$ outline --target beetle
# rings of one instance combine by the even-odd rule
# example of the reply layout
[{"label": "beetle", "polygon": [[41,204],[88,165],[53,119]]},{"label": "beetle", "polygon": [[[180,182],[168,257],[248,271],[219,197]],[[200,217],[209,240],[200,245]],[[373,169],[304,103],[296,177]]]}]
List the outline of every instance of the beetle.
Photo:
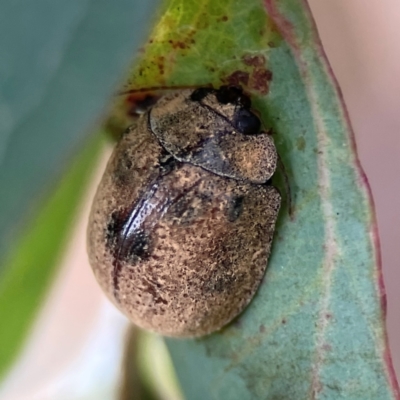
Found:
[{"label": "beetle", "polygon": [[218,89],[204,88],[180,90],[161,97],[154,106],[140,116],[135,127],[128,128],[114,150],[97,191],[90,214],[88,232],[88,249],[89,259],[96,278],[111,301],[138,326],[167,336],[192,337],[204,335],[220,329],[243,311],[256,292],[266,269],[281,199],[279,192],[271,183],[277,162],[277,153],[272,137],[261,130],[261,122],[252,109],[250,99],[239,87],[223,86]]}]

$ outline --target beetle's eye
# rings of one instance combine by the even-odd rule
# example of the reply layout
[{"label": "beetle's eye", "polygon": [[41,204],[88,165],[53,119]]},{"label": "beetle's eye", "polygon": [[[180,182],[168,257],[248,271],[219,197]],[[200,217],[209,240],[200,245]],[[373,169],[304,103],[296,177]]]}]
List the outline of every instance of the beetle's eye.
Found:
[{"label": "beetle's eye", "polygon": [[241,109],[236,112],[233,124],[238,131],[242,133],[247,135],[251,135],[258,134],[260,130],[261,124],[259,118],[247,109]]},{"label": "beetle's eye", "polygon": [[190,97],[191,100],[194,101],[200,101],[204,98],[210,93],[214,91],[212,88],[199,88],[195,90],[194,90]]}]

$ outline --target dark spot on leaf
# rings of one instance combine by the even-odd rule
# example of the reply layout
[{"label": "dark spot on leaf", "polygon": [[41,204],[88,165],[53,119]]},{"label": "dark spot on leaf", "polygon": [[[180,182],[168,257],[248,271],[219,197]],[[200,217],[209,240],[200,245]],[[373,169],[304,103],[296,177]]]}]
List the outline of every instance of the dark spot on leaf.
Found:
[{"label": "dark spot on leaf", "polygon": [[189,44],[187,42],[178,40],[168,40],[169,44],[175,49],[185,49],[189,47]]},{"label": "dark spot on leaf", "polygon": [[260,67],[265,65],[265,57],[261,55],[253,55],[247,54],[242,57],[244,63],[249,66]]},{"label": "dark spot on leaf", "polygon": [[228,16],[224,15],[224,16],[217,18],[217,22],[224,22],[228,21]]},{"label": "dark spot on leaf", "polygon": [[249,73],[249,77],[247,85],[250,89],[260,92],[262,94],[267,94],[269,90],[269,83],[272,79],[272,72],[265,67],[266,61],[264,56],[260,55],[252,55],[248,54],[242,57],[243,63],[247,66],[251,68],[251,72]]},{"label": "dark spot on leaf", "polygon": [[241,329],[242,327],[242,319],[241,321],[240,316],[236,317],[232,322],[232,325],[236,327],[234,328]]},{"label": "dark spot on leaf", "polygon": [[256,68],[251,75],[251,78],[249,84],[250,88],[256,90],[262,94],[267,94],[269,90],[269,83],[272,79],[272,72],[269,70],[265,68]]},{"label": "dark spot on leaf", "polygon": [[322,348],[323,350],[328,352],[331,351],[332,351],[332,346],[330,344],[326,343],[324,344],[323,344]]},{"label": "dark spot on leaf", "polygon": [[298,138],[296,142],[296,146],[299,151],[303,151],[305,148],[306,143],[304,137],[302,136]]},{"label": "dark spot on leaf", "polygon": [[237,70],[230,75],[226,78],[223,80],[225,81],[230,85],[238,86],[239,85],[243,85],[247,86],[249,81],[249,73],[245,71]]}]

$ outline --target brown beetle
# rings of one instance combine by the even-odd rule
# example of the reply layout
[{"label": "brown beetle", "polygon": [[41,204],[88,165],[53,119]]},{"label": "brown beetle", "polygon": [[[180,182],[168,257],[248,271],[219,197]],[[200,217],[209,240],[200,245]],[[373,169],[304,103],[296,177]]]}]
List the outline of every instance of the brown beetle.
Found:
[{"label": "brown beetle", "polygon": [[88,233],[88,249],[90,261],[96,277],[108,297],[138,326],[169,336],[187,337],[205,335],[221,328],[241,312],[253,297],[265,271],[281,200],[279,192],[268,183],[276,168],[277,155],[272,137],[260,131],[260,120],[251,110],[250,99],[237,87],[222,87],[218,90],[207,88],[181,91],[162,97],[153,107],[140,117],[136,128],[129,128],[116,147],[97,191],[91,211]]}]

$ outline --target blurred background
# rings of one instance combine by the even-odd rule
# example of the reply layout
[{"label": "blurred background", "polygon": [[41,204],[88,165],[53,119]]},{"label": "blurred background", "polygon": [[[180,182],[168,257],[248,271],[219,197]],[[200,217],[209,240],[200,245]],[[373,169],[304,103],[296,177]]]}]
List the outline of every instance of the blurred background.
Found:
[{"label": "blurred background", "polygon": [[[400,272],[398,267],[400,235],[400,186],[398,182],[400,171],[400,40],[400,2],[393,0],[309,0],[326,53],[343,92],[355,133],[359,156],[371,186],[375,203],[382,248],[383,268],[388,300],[388,333],[394,364],[399,377],[400,369]],[[126,335],[127,321],[109,305],[95,282],[86,258],[85,243],[85,233],[88,213],[92,196],[108,156],[105,154],[79,213],[79,218],[57,279],[52,289],[46,307],[42,310],[33,332],[7,382],[0,390],[0,400],[63,400],[64,389],[74,387],[76,399],[111,399],[118,391],[118,378],[123,360],[122,352]],[[179,392],[168,388],[162,391],[165,398],[179,398]],[[97,382],[98,397],[86,383]]]}]

